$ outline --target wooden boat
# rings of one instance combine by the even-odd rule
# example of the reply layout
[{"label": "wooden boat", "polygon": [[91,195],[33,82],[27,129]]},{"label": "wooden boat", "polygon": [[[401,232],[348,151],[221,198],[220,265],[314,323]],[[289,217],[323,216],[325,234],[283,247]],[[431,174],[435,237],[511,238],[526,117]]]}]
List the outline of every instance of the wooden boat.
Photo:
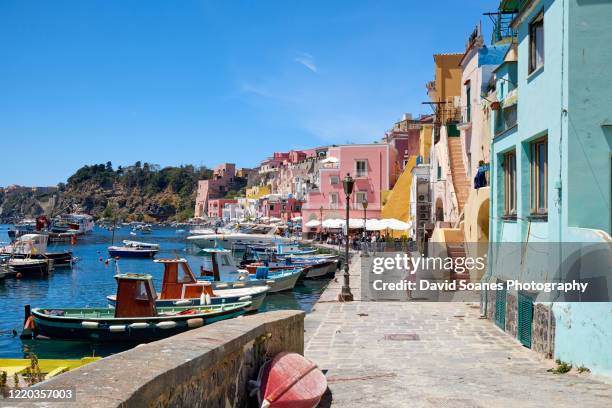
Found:
[{"label": "wooden boat", "polygon": [[313,279],[323,277],[331,273],[334,273],[337,268],[337,258],[299,258],[291,256],[286,257],[275,257],[264,260],[252,262],[246,265],[246,269],[252,274],[254,274],[257,268],[263,265],[268,266],[271,271],[275,271],[298,267],[303,269],[302,278]]},{"label": "wooden boat", "polygon": [[21,338],[28,338],[28,336],[57,339],[66,339],[131,342],[149,342],[167,337],[217,321],[242,315],[252,302],[240,302],[221,305],[157,308],[155,304],[156,295],[151,275],[127,274],[120,274],[115,276],[118,285],[116,308],[70,308],[66,309],[44,308],[31,309],[26,304],[24,330]]},{"label": "wooden boat", "polygon": [[292,290],[301,275],[303,270],[300,268],[296,268],[285,270],[271,271],[266,267],[259,267],[254,276],[251,276],[247,270],[242,269],[238,269],[232,256],[231,251],[217,248],[211,248],[209,249],[203,249],[205,263],[200,270],[200,276],[208,280],[213,282],[213,288],[219,289],[224,288],[219,284],[228,283],[234,284],[239,283],[245,286],[262,285],[270,286],[270,294],[287,290]]},{"label": "wooden boat", "polygon": [[52,267],[52,261],[44,259],[18,258],[12,258],[8,260],[7,264],[9,271],[19,277],[47,277]]},{"label": "wooden boat", "polygon": [[[37,360],[37,366],[45,381],[67,371],[77,368],[101,359],[101,357],[86,357],[81,359],[41,359]],[[0,359],[0,372],[4,371],[7,373],[7,377],[12,378],[16,375],[24,374],[31,368],[32,362],[30,359]]]},{"label": "wooden boat", "polygon": [[135,258],[150,258],[154,257],[157,252],[159,252],[160,247],[158,244],[154,244],[136,241],[124,240],[123,242],[123,246],[112,246],[108,247],[108,251],[110,256],[114,258],[122,258],[126,257]]},{"label": "wooden boat", "polygon": [[260,371],[256,382],[250,383],[256,387],[259,404],[263,408],[313,408],[318,405],[327,388],[327,381],[324,375],[313,362],[296,353],[281,352],[272,360],[265,363]]},{"label": "wooden boat", "polygon": [[11,244],[0,249],[0,253],[8,255],[14,258],[48,259],[53,261],[53,267],[68,267],[72,266],[73,259],[73,255],[71,251],[52,252],[48,252],[48,244],[49,234],[25,234],[18,238]]},{"label": "wooden boat", "polygon": [[[186,259],[160,259],[153,262],[164,264],[164,271],[162,289],[155,302],[156,307],[216,305],[247,301],[252,301],[251,307],[246,310],[254,311],[260,308],[270,287],[262,285],[258,286],[229,288],[214,288],[210,281],[197,281]],[[116,295],[106,296],[110,306],[114,308],[116,301]]]}]

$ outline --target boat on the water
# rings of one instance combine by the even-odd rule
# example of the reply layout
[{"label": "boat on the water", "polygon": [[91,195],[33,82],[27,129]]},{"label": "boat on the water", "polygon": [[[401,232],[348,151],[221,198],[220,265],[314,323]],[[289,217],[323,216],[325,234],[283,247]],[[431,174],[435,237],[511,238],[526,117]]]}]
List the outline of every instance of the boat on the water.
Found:
[{"label": "boat on the water", "polygon": [[235,286],[239,283],[245,286],[262,285],[266,285],[270,286],[270,292],[274,293],[288,290],[292,290],[304,270],[300,268],[294,268],[285,270],[271,271],[266,266],[260,266],[254,275],[250,275],[247,270],[238,268],[230,251],[225,249],[215,248],[209,248],[202,251],[204,255],[204,263],[200,269],[200,276],[208,280],[213,282],[213,288],[223,288],[222,284],[229,283]]},{"label": "boat on the water", "polygon": [[[247,301],[252,301],[251,307],[247,311],[255,311],[261,306],[269,289],[269,286],[262,286],[215,288],[210,281],[197,281],[186,259],[158,259],[153,262],[163,264],[164,268],[162,291],[157,296],[155,303],[157,307],[185,306],[216,305]],[[116,295],[106,296],[110,306],[115,308],[116,300]]]},{"label": "boat on the water", "polygon": [[22,338],[32,337],[38,338],[90,340],[104,342],[109,341],[132,342],[148,342],[168,337],[218,321],[243,315],[251,305],[250,301],[219,305],[175,307],[156,307],[155,302],[156,295],[151,275],[129,274],[119,274],[115,276],[117,283],[117,298],[115,308],[35,308],[30,310],[29,304],[25,308],[25,323]]},{"label": "boat on the water", "polygon": [[110,256],[114,258],[122,258],[126,257],[137,258],[150,258],[154,257],[157,252],[159,252],[160,247],[158,244],[154,244],[136,241],[125,240],[121,242],[123,242],[123,246],[112,246],[108,247],[108,251]]},{"label": "boat on the water", "polygon": [[51,260],[43,259],[21,258],[10,258],[7,262],[8,272],[19,277],[46,277],[52,269],[53,265]]},{"label": "boat on the water", "polygon": [[187,240],[202,249],[221,247],[231,250],[242,246],[253,245],[269,245],[278,242],[292,242],[291,238],[284,237],[277,235],[278,227],[273,225],[247,224],[239,225],[234,231],[209,234],[205,234],[189,236]]},{"label": "boat on the water", "polygon": [[69,214],[64,214],[55,218],[51,229],[55,232],[65,232],[69,230],[76,231],[80,235],[90,233],[93,229],[95,225],[93,217],[88,214],[73,213]]},{"label": "boat on the water", "polygon": [[327,388],[327,379],[315,363],[296,353],[281,352],[263,365],[259,372],[257,380],[249,383],[255,387],[260,407],[265,408],[313,408],[318,405]]},{"label": "boat on the water", "polygon": [[[86,357],[79,359],[36,359],[36,367],[42,375],[44,381],[68,371],[85,365],[97,361],[101,359],[101,357]],[[28,359],[0,359],[0,372],[5,372],[9,378],[14,378],[15,375],[27,374],[28,370],[32,365],[32,360]]]},{"label": "boat on the water", "polygon": [[53,261],[53,267],[68,267],[72,266],[73,259],[73,255],[71,251],[48,252],[48,242],[49,236],[46,234],[33,233],[23,235],[18,238],[11,244],[0,249],[0,254],[8,255],[15,258],[47,259]]}]

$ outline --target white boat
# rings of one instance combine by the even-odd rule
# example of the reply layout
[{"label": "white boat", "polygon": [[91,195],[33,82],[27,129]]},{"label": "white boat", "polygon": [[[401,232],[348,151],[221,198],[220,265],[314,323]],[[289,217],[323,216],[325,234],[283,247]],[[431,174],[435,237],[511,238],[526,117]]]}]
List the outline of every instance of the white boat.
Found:
[{"label": "white boat", "polygon": [[292,242],[291,238],[284,237],[276,235],[278,228],[273,225],[248,224],[237,227],[234,232],[198,235],[188,237],[187,240],[193,243],[203,249],[221,247],[225,249],[232,249],[254,245],[268,245],[276,243],[287,243]]},{"label": "white boat", "polygon": [[94,219],[91,215],[85,214],[78,214],[74,213],[72,214],[66,214],[59,217],[59,223],[68,225],[71,230],[76,230],[78,234],[86,234],[92,231],[95,225]]},{"label": "white boat", "polygon": [[210,248],[204,250],[205,255],[204,260],[205,264],[200,269],[200,275],[213,283],[213,289],[223,289],[231,287],[235,288],[262,285],[266,285],[270,287],[269,292],[274,293],[288,290],[292,290],[302,273],[303,269],[299,268],[274,271],[269,271],[269,268],[263,266],[255,275],[249,274],[249,271],[237,267],[230,250]]}]

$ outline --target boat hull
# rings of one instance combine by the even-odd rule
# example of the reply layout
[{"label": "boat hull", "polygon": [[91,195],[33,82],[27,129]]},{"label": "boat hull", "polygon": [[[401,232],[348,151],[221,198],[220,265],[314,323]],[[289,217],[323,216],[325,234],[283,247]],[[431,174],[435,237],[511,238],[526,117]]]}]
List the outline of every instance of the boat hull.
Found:
[{"label": "boat hull", "polygon": [[[205,316],[201,314],[150,318],[116,318],[98,319],[76,318],[65,318],[61,316],[53,316],[39,313],[35,308],[32,312],[35,327],[33,333],[35,337],[40,336],[53,339],[80,340],[106,342],[119,342],[138,343],[154,341],[165,338],[199,327],[219,321],[240,316],[245,313],[245,309],[229,309]],[[162,323],[175,322],[174,327],[166,327]],[[87,327],[89,323],[97,323],[97,328]],[[134,327],[135,323],[146,324],[146,327]],[[192,322],[196,319],[200,319],[196,324]]]},{"label": "boat hull", "polygon": [[188,241],[192,242],[201,249],[205,249],[216,248],[220,246],[224,249],[232,250],[237,247],[255,245],[268,245],[276,242],[287,243],[292,241],[290,238],[260,234],[240,234],[240,236],[232,236],[220,234],[213,234],[211,235],[201,235],[188,237]]},{"label": "boat hull", "polygon": [[[257,311],[262,305],[268,291],[261,291],[252,295],[232,296],[218,296],[210,298],[210,305],[219,305],[229,303],[235,303],[240,301],[245,296],[249,296],[252,303],[250,307],[246,308],[247,311]],[[191,298],[189,299],[157,299],[155,302],[156,307],[171,307],[180,305],[181,306],[201,306],[201,298]],[[110,307],[115,307],[116,301],[115,295],[106,296]],[[188,303],[176,303],[179,302],[183,302],[188,300]]]},{"label": "boat hull", "polygon": [[21,274],[22,277],[45,277],[49,275],[49,261],[41,261],[41,262],[22,264],[9,264],[9,270],[14,274]]},{"label": "boat hull", "polygon": [[153,258],[159,250],[120,250],[110,249],[108,250],[110,257],[115,258]]}]

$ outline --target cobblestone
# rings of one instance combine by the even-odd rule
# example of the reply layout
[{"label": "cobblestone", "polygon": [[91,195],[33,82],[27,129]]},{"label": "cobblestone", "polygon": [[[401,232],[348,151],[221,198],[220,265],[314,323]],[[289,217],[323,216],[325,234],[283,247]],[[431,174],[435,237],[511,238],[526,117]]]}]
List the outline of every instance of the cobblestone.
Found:
[{"label": "cobblestone", "polygon": [[317,363],[327,376],[330,388],[319,406],[346,407],[365,406],[388,407],[589,407],[609,407],[612,400],[612,385],[587,373],[579,374],[573,371],[563,375],[556,375],[546,371],[555,363],[525,348],[490,322],[480,318],[479,304],[470,303],[392,302],[360,302],[360,259],[355,255],[350,270],[352,291],[356,300],[349,303],[340,303],[336,301],[342,282],[342,271],[338,272],[305,322],[305,355]]}]

